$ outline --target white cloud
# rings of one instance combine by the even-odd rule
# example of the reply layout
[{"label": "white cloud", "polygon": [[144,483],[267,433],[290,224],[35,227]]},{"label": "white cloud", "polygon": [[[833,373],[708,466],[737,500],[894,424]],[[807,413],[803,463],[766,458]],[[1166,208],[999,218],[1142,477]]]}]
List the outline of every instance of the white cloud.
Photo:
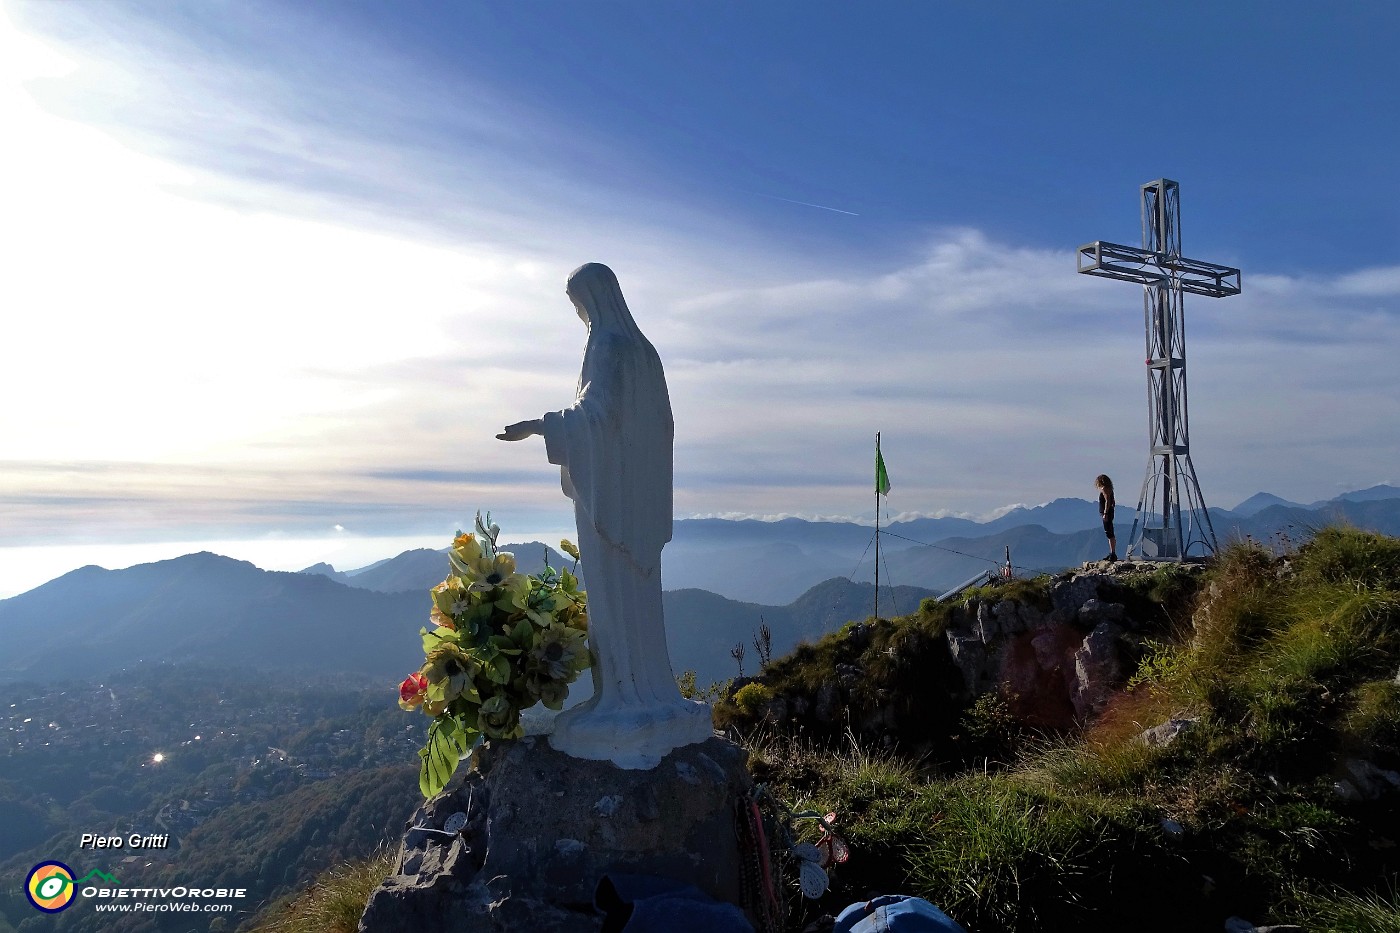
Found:
[{"label": "white cloud", "polygon": [[1364,269],[1338,277],[1335,285],[1342,294],[1362,296],[1400,298],[1400,266]]},{"label": "white cloud", "polygon": [[1019,502],[1006,505],[990,510],[986,515],[984,520],[990,521],[1004,516],[1019,509],[1028,509],[1033,507]]},{"label": "white cloud", "polygon": [[[321,536],[333,525],[372,534],[462,526],[478,504],[536,527],[564,527],[571,517],[537,441],[505,446],[492,438],[502,424],[570,402],[584,337],[562,292],[564,275],[583,260],[606,260],[618,271],[637,318],[666,361],[677,425],[677,513],[690,515],[834,518],[869,515],[874,432],[881,429],[899,516],[1001,514],[1000,503],[1092,495],[1092,476],[1107,471],[1130,489],[1146,464],[1140,292],[1075,274],[1073,251],[1004,243],[969,228],[938,230],[879,265],[839,255],[808,256],[765,241],[736,218],[627,192],[614,176],[573,164],[627,166],[598,135],[526,112],[515,118],[498,90],[457,86],[473,106],[453,108],[444,91],[378,49],[353,48],[354,72],[319,56],[305,62],[297,84],[217,55],[182,73],[179,36],[103,34],[75,47],[49,47],[0,24],[1,61],[0,114],[13,142],[0,151],[0,193],[6,208],[0,302],[12,309],[0,347],[0,397],[24,401],[0,410],[0,543],[91,536]],[[1392,358],[1400,341],[1398,271],[1380,267],[1327,277],[1246,271],[1242,297],[1187,300],[1193,450],[1208,502],[1235,502],[1261,488],[1304,499],[1322,497],[1334,476],[1384,475],[1392,462],[1400,399]],[[426,112],[444,114],[441,127],[414,132]]]}]

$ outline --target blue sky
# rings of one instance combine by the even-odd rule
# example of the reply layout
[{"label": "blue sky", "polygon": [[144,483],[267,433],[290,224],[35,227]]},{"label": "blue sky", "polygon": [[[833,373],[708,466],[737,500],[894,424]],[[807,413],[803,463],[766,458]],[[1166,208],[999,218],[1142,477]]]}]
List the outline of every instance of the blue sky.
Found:
[{"label": "blue sky", "polygon": [[1390,48],[1400,15],[1386,5],[1178,4],[1165,22],[1117,5],[896,3],[6,3],[0,9],[0,115],[13,132],[0,161],[5,273],[0,278],[0,515],[1,597],[86,561],[113,565],[204,546],[287,569],[325,558],[347,567],[447,536],[481,506],[523,535],[566,529],[571,515],[539,445],[496,443],[498,426],[570,403],[584,338],[561,291],[568,271],[587,260],[609,263],[666,364],[677,424],[677,514],[869,518],[873,433],[883,431],[895,514],[987,514],[1009,505],[1091,493],[1098,471],[1135,490],[1147,461],[1140,297],[1136,287],[1075,275],[1074,248],[1093,239],[1139,242],[1138,185],[1162,176],[1181,182],[1185,253],[1243,268],[1244,295],[1186,301],[1193,456],[1208,504],[1230,506],[1261,488],[1305,502],[1400,477],[1394,466],[1400,399],[1400,202],[1393,185],[1400,85]]}]

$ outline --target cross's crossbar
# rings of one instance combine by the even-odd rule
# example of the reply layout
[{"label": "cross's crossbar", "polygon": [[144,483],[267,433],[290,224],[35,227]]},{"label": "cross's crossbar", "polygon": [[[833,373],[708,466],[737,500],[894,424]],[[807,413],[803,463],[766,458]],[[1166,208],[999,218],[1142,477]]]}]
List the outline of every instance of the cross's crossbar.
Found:
[{"label": "cross's crossbar", "polygon": [[1078,272],[1147,285],[1168,282],[1171,273],[1176,273],[1183,292],[1214,297],[1225,297],[1240,294],[1240,269],[1187,258],[1169,259],[1165,255],[1141,248],[1103,241],[1097,241],[1078,248]]}]

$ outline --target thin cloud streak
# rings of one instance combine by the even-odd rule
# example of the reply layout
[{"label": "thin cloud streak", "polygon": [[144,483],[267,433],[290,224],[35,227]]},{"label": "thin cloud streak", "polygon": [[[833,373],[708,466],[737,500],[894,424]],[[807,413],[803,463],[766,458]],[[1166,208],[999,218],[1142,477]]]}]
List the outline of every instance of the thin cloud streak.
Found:
[{"label": "thin cloud streak", "polygon": [[791,204],[810,207],[850,216],[862,216],[857,213],[823,205],[766,194],[754,192],[757,196],[785,202]]}]

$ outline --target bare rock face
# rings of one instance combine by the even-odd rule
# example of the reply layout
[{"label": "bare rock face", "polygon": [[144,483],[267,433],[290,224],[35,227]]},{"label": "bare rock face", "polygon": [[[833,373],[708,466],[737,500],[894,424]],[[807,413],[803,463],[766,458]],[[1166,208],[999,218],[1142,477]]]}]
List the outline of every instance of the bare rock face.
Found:
[{"label": "bare rock face", "polygon": [[1014,637],[1003,644],[998,674],[998,689],[1014,717],[1029,725],[1050,728],[1060,728],[1072,724],[1076,712],[1071,700],[1074,672],[1074,653],[1082,641],[1083,634],[1069,624],[1044,622],[1032,630]]},{"label": "bare rock face", "polygon": [[830,723],[835,722],[839,698],[836,685],[830,681],[821,685],[817,692],[815,702],[815,716],[819,722]]},{"label": "bare rock face", "polygon": [[1063,614],[1068,618],[1072,618],[1085,603],[1100,596],[1100,588],[1109,581],[1104,575],[1096,573],[1081,573],[1057,581],[1051,585],[1049,592],[1052,608],[1055,612]]},{"label": "bare rock face", "polygon": [[1050,609],[1042,609],[1022,599],[980,600],[955,617],[945,634],[953,663],[961,676],[965,696],[975,697],[991,692],[999,693],[1013,714],[1026,724],[1052,728],[1071,727],[1101,713],[1129,674],[1136,645],[1129,633],[1139,626],[1122,602],[1122,575],[1155,569],[1153,565],[1094,565],[1084,572],[1064,574],[1049,586]]},{"label": "bare rock face", "polygon": [[1122,659],[1120,646],[1122,631],[1114,622],[1105,621],[1098,624],[1082,642],[1074,657],[1075,681],[1072,700],[1077,716],[1083,720],[1102,712],[1114,692],[1121,686],[1127,675],[1126,666]]},{"label": "bare rock face", "polygon": [[692,884],[719,901],[741,905],[741,859],[736,843],[735,802],[752,792],[743,751],[720,738],[675,749],[652,770],[621,769],[610,762],[576,759],[551,749],[546,742],[526,739],[481,748],[477,768],[419,809],[410,820],[395,872],[372,895],[359,925],[360,933],[482,933],[511,930],[538,933],[596,933],[601,923],[592,906],[597,883],[604,874],[630,873],[658,876]]},{"label": "bare rock face", "polygon": [[1121,622],[1125,619],[1126,611],[1122,603],[1106,602],[1096,598],[1091,598],[1077,609],[1077,620],[1083,624],[1094,626],[1104,622]]},{"label": "bare rock face", "polygon": [[1139,734],[1138,739],[1148,746],[1161,748],[1169,746],[1182,734],[1196,727],[1200,722],[1199,718],[1174,718],[1146,730]]}]

